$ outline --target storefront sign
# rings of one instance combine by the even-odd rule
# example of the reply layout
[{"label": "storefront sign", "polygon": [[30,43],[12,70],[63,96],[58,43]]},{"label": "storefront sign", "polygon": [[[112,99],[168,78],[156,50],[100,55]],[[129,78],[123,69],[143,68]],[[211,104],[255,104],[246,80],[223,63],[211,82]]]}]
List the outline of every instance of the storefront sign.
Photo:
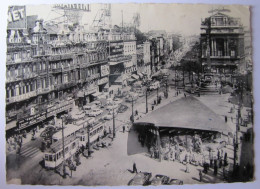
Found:
[{"label": "storefront sign", "polygon": [[110,55],[109,53],[110,56],[116,55],[123,54],[123,49],[124,45],[122,41],[118,41],[120,42],[113,42],[115,43],[111,42],[109,45],[110,50],[109,48]]},{"label": "storefront sign", "polygon": [[90,11],[90,5],[88,4],[56,4],[55,3],[54,8],[62,9],[71,10],[77,10],[86,11]]},{"label": "storefront sign", "polygon": [[103,84],[108,83],[108,77],[103,78],[98,80],[98,85],[102,85]]},{"label": "storefront sign", "polygon": [[101,65],[101,77],[109,75],[110,69],[109,70],[109,65]]},{"label": "storefront sign", "polygon": [[10,6],[8,10],[8,24],[7,28],[10,29],[25,29],[26,27],[26,10],[25,6]]}]

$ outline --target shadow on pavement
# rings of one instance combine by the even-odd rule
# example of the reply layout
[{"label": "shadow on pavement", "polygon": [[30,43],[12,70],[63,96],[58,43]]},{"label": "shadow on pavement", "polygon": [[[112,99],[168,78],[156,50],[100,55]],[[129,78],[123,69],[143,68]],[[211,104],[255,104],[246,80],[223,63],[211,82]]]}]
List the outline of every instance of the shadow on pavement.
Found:
[{"label": "shadow on pavement", "polygon": [[127,155],[132,155],[141,153],[145,153],[147,152],[147,148],[141,146],[140,142],[138,140],[138,134],[131,128],[130,132],[128,132],[127,147]]}]

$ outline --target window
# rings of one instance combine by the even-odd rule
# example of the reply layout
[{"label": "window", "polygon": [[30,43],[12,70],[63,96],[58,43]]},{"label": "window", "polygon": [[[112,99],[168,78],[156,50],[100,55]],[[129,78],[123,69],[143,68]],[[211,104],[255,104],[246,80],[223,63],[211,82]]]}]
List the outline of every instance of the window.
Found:
[{"label": "window", "polygon": [[49,155],[49,161],[53,161],[53,159],[52,155]]},{"label": "window", "polygon": [[65,154],[68,152],[69,148],[67,146],[65,149]]},{"label": "window", "polygon": [[45,154],[45,160],[48,161],[49,160],[48,156],[49,158],[48,154]]}]

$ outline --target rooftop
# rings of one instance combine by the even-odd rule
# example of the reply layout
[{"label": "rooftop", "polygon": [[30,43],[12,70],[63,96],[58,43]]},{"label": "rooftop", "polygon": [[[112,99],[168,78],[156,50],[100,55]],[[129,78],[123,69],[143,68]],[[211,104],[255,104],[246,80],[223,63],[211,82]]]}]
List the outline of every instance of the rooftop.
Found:
[{"label": "rooftop", "polygon": [[230,132],[231,130],[228,125],[224,122],[224,118],[222,118],[218,115],[212,110],[204,104],[194,97],[190,96],[186,98],[182,98],[166,105],[152,112],[146,116],[142,118],[136,122],[137,124],[146,123],[151,123],[158,127],[168,127],[177,128],[192,129],[208,131],[226,132]]}]

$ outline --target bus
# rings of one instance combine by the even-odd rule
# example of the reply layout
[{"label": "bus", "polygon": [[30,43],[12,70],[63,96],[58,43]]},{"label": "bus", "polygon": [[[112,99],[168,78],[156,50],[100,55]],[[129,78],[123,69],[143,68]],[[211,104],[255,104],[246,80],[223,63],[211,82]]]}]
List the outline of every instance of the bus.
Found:
[{"label": "bus", "polygon": [[[76,135],[76,131],[77,133],[82,127],[75,125],[71,124],[67,124],[65,128],[64,129],[64,138],[71,136],[75,136]],[[60,130],[52,136],[52,143],[54,143],[62,139],[62,130]]]},{"label": "bus", "polygon": [[72,157],[74,157],[75,154],[79,148],[79,138],[78,138],[75,136],[69,136],[71,137],[64,138],[64,148],[65,156],[63,159],[63,144],[62,140],[59,141],[52,144],[48,150],[44,153],[44,162],[45,168],[50,169],[54,169],[60,166],[64,159],[64,161]]},{"label": "bus", "polygon": [[[102,137],[104,133],[104,125],[105,124],[102,123],[92,126],[89,128],[90,132],[90,143],[96,142],[95,141],[99,138],[97,137]],[[86,126],[85,128],[81,128],[79,132],[76,134],[79,139],[79,146],[86,146],[88,143],[88,129]]]}]

